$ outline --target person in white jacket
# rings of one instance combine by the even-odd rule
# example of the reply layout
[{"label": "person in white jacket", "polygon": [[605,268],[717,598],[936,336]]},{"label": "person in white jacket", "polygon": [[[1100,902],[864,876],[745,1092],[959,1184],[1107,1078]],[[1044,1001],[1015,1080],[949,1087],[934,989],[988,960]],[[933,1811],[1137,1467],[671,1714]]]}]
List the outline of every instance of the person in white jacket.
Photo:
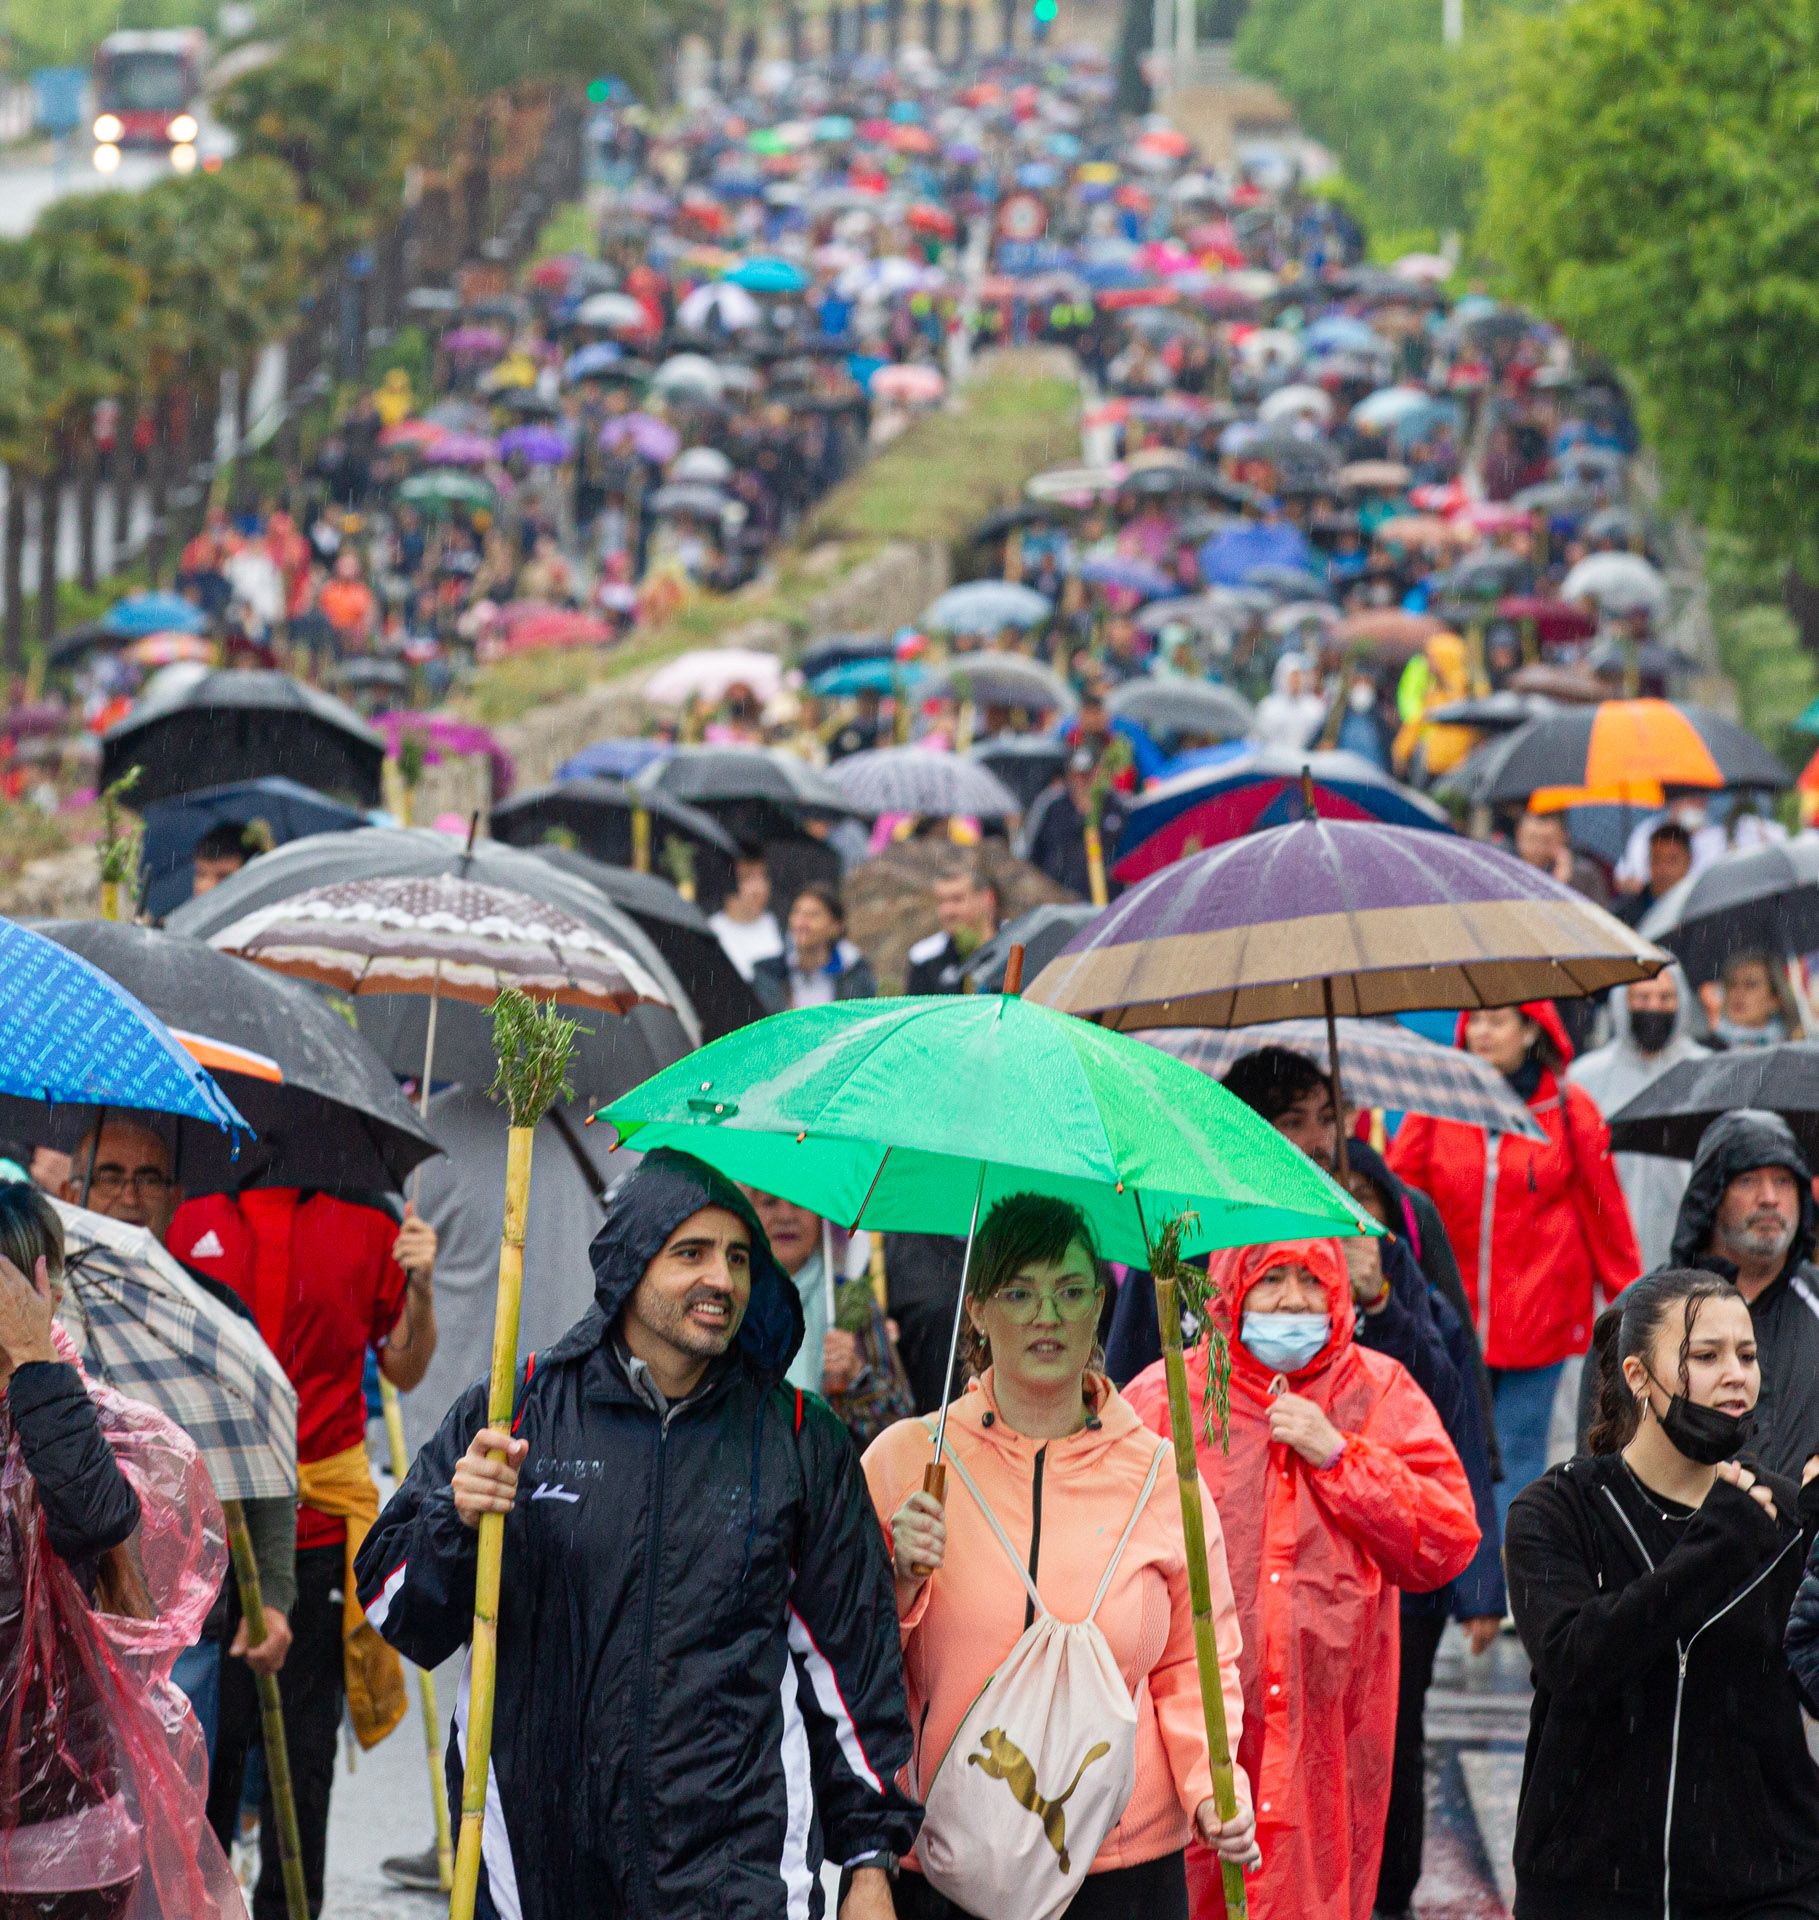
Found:
[{"label": "person in white jacket", "polygon": [[[1679,966],[1671,966],[1653,978],[1612,990],[1608,1003],[1614,1038],[1607,1044],[1583,1055],[1569,1067],[1567,1078],[1592,1096],[1606,1120],[1680,1061],[1705,1057],[1709,1051],[1689,1036],[1696,1004]],[[1667,1264],[1679,1203],[1688,1183],[1689,1165],[1685,1161],[1634,1152],[1618,1152],[1612,1157],[1626,1198],[1646,1271]]]}]

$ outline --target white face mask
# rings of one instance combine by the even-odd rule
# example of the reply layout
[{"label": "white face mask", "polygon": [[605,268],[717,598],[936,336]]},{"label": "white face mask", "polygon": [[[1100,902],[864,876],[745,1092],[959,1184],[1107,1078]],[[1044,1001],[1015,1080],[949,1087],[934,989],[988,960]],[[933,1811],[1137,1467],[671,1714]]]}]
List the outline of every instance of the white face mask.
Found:
[{"label": "white face mask", "polygon": [[1348,697],[1350,706],[1353,711],[1361,714],[1369,712],[1375,707],[1376,697],[1373,689],[1368,683],[1360,682],[1353,685]]}]

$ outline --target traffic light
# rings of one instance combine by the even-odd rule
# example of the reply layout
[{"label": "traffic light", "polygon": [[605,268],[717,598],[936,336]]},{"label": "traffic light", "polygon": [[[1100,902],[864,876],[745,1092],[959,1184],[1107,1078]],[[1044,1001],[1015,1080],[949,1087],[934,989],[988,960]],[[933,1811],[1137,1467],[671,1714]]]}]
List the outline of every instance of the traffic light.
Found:
[{"label": "traffic light", "polygon": [[1039,44],[1045,40],[1058,14],[1058,0],[1032,0],[1032,27],[1033,37]]},{"label": "traffic light", "polygon": [[586,89],[587,98],[590,103],[599,105],[609,103],[613,93],[613,81],[609,78],[596,78],[589,83]]}]

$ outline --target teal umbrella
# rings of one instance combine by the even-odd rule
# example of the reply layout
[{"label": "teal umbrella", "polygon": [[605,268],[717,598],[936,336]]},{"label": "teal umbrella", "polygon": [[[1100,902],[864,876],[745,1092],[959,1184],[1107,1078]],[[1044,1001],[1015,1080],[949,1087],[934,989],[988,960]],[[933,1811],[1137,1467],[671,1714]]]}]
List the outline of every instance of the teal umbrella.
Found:
[{"label": "teal umbrella", "polygon": [[686,1150],[729,1175],[847,1225],[965,1235],[999,1197],[1030,1192],[1070,1201],[1086,1212],[1107,1258],[1148,1267],[1150,1239],[1169,1218],[1189,1212],[1181,1249],[1189,1254],[1274,1239],[1366,1234],[1377,1230],[1339,1187],[1242,1103],[1194,1069],[1111,1030],[1022,1001],[1014,993],[839,1002],[776,1014],[716,1041],[601,1109],[625,1146]]}]

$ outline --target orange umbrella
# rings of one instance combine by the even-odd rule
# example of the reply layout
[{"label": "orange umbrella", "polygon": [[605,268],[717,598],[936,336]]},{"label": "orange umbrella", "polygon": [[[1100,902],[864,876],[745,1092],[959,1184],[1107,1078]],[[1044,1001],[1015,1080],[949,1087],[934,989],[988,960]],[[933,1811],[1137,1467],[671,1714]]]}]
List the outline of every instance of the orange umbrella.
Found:
[{"label": "orange umbrella", "polygon": [[1708,709],[1656,699],[1608,700],[1597,705],[1543,716],[1518,729],[1498,748],[1495,767],[1487,767],[1482,798],[1491,805],[1525,803],[1540,789],[1596,789],[1607,798],[1625,798],[1645,788],[1718,789],[1733,787],[1779,791],[1790,784],[1787,771],[1762,743],[1736,722]]}]

